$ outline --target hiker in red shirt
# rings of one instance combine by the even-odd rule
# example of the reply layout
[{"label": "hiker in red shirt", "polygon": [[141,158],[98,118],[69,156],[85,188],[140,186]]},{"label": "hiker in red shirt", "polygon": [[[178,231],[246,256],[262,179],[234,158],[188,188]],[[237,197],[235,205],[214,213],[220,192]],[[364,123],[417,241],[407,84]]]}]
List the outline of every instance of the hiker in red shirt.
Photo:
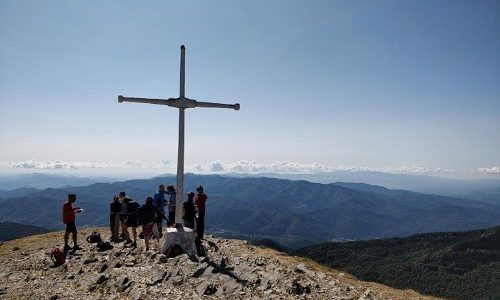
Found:
[{"label": "hiker in red shirt", "polygon": [[75,213],[79,213],[84,210],[78,207],[73,207],[73,204],[76,200],[76,194],[68,194],[68,200],[64,203],[62,215],[63,219],[63,223],[66,224],[66,231],[64,237],[64,241],[65,245],[64,248],[64,252],[72,248],[68,244],[69,233],[72,233],[72,236],[74,245],[73,250],[78,250],[82,249],[77,243],[77,232],[75,222]]},{"label": "hiker in red shirt", "polygon": [[195,197],[195,205],[197,209],[196,220],[197,232],[197,236],[199,239],[203,239],[204,234],[204,230],[205,224],[204,225],[205,213],[205,203],[208,197],[207,196],[204,192],[202,187],[201,185],[196,189],[197,193]]}]

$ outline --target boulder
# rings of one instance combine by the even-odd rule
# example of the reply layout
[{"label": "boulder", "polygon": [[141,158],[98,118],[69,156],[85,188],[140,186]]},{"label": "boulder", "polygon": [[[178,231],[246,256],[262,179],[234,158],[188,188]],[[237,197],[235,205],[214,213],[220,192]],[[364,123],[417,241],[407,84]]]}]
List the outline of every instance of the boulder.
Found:
[{"label": "boulder", "polygon": [[306,273],[308,271],[305,265],[304,264],[300,264],[298,265],[294,268],[294,270],[295,272],[300,273]]}]

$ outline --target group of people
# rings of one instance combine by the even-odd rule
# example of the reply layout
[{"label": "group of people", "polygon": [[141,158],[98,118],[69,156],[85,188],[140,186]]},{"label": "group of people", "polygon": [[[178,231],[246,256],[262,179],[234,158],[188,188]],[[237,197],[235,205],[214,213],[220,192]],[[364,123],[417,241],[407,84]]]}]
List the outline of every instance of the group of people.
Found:
[{"label": "group of people", "polygon": [[[110,205],[110,224],[111,236],[110,240],[115,243],[124,241],[132,247],[137,247],[137,227],[142,226],[142,232],[140,236],[144,237],[146,250],[149,250],[149,242],[153,238],[158,242],[158,249],[161,236],[162,238],[163,221],[166,221],[167,227],[176,226],[175,222],[176,192],[174,186],[170,185],[165,189],[165,185],[159,185],[158,191],[156,191],[153,197],[147,197],[143,205],[141,205],[129,197],[125,192],[121,192],[116,196],[113,197],[113,201]],[[196,225],[196,234],[198,239],[203,239],[204,234],[205,204],[208,197],[204,192],[203,188],[201,185],[196,189],[196,193],[192,192],[187,193],[187,199],[183,204],[183,226],[194,229]],[[67,202],[63,205],[63,221],[66,225],[66,230],[64,238],[65,245],[64,250],[72,249],[77,250],[81,249],[77,242],[77,232],[75,222],[75,216],[83,210],[78,207],[73,207],[73,204],[76,200],[76,194],[69,194]],[[68,241],[70,232],[72,234],[74,246],[70,248]],[[128,232],[130,227],[132,235]]]}]

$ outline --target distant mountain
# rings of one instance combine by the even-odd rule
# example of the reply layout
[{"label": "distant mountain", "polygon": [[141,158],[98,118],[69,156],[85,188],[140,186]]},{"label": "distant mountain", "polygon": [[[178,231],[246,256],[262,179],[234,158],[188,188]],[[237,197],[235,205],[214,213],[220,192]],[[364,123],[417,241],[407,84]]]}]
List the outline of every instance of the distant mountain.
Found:
[{"label": "distant mountain", "polygon": [[447,232],[415,235],[405,238],[396,238],[336,243],[325,243],[297,250],[293,254],[310,258],[321,264],[348,272],[363,280],[374,281],[402,289],[413,289],[425,294],[429,294],[452,299],[500,299],[500,225],[491,229],[461,232]]},{"label": "distant mountain", "polygon": [[31,225],[26,225],[17,223],[9,222],[0,222],[0,241],[6,241],[16,239],[27,236],[31,235],[35,235],[49,232],[49,230],[45,228],[40,227]]},{"label": "distant mountain", "polygon": [[[367,239],[384,237],[405,236],[417,233],[451,230],[465,230],[489,227],[500,223],[500,206],[478,201],[424,194],[406,191],[390,190],[380,187],[365,185],[350,185],[346,183],[332,184],[321,184],[304,181],[295,181],[270,178],[234,178],[215,175],[197,175],[187,174],[185,180],[185,191],[194,191],[199,184],[203,185],[208,195],[206,223],[207,230],[226,237],[235,236],[256,239],[272,238],[287,247],[295,248],[331,239]],[[151,196],[160,184],[174,184],[175,176],[165,176],[148,179],[109,183],[97,183],[86,186],[39,190],[33,193],[22,194],[19,190],[16,196],[0,199],[0,216],[2,220],[38,225],[53,229],[63,228],[61,221],[61,207],[69,192],[78,194],[77,205],[85,208],[85,212],[78,216],[77,224],[88,226],[104,225],[108,223],[109,204],[113,196],[123,190],[141,204],[147,196]]]},{"label": "distant mountain", "polygon": [[83,186],[98,182],[112,182],[117,181],[120,179],[108,177],[81,177],[66,175],[52,175],[40,173],[35,173],[31,174],[23,174],[7,176],[5,175],[0,176],[0,190],[13,190],[28,187],[41,189],[50,187],[55,188],[67,186]]},{"label": "distant mountain", "polygon": [[22,187],[14,190],[0,190],[0,198],[23,197],[22,196],[33,194],[40,191],[39,189],[26,187]]},{"label": "distant mountain", "polygon": [[471,199],[490,203],[495,204],[500,204],[500,187],[494,187],[490,188],[478,189],[470,191],[459,196],[469,199]]},{"label": "distant mountain", "polygon": [[238,177],[265,177],[294,180],[306,180],[312,182],[321,183],[325,184],[339,182],[347,182],[362,183],[381,186],[392,189],[398,189],[430,194],[436,194],[484,201],[500,205],[500,179],[454,179],[442,177],[424,175],[398,174],[369,171],[346,171],[338,170],[338,171],[307,174],[289,174],[267,173],[255,174],[235,173],[229,174],[229,176]]}]

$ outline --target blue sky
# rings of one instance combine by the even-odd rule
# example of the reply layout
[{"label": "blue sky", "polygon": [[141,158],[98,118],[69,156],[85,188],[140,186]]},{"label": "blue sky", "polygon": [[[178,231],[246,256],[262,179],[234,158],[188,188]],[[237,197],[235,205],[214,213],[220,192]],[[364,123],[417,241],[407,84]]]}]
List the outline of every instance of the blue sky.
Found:
[{"label": "blue sky", "polygon": [[117,103],[116,95],[163,98],[176,97],[179,92],[179,45],[186,44],[186,96],[202,101],[241,102],[241,111],[204,109],[188,110],[186,118],[186,168],[208,173],[219,166],[228,171],[235,166],[254,166],[272,169],[278,162],[313,170],[325,168],[363,168],[381,170],[445,170],[463,172],[500,173],[500,1],[146,1],[2,1],[0,5],[0,160],[2,169],[52,168],[57,162],[77,168],[96,167],[151,168],[172,171],[177,159],[177,110],[161,106]]}]

